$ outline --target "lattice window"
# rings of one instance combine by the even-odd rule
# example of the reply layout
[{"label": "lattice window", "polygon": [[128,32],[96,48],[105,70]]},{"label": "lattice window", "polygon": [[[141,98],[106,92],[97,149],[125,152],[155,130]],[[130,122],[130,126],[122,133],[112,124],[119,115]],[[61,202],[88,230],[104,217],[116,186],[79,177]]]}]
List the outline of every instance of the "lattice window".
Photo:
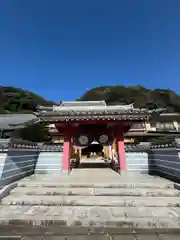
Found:
[{"label": "lattice window", "polygon": [[169,122],[165,123],[159,123],[161,122],[157,123],[156,124],[156,130],[162,130],[160,131],[171,130],[175,130],[175,127],[173,123]]},{"label": "lattice window", "polygon": [[165,123],[165,127],[168,131],[168,129],[171,130],[175,130],[175,127],[173,123]]},{"label": "lattice window", "polygon": [[132,125],[131,129],[135,130],[136,129],[145,129],[145,123],[136,123]]}]

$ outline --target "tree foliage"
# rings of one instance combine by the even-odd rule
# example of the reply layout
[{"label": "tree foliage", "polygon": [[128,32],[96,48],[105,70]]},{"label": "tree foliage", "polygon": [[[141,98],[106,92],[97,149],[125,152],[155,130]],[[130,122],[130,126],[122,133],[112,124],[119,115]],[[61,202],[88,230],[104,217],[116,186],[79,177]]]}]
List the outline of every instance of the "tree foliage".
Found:
[{"label": "tree foliage", "polygon": [[48,101],[46,100],[42,97],[38,95],[28,91],[25,91],[25,90],[13,87],[8,87],[0,86],[0,113],[7,113],[28,112],[26,113],[36,111],[36,109],[38,105],[42,105],[46,106],[55,104],[54,102]]},{"label": "tree foliage", "polygon": [[152,109],[159,108],[166,108],[168,113],[169,112],[180,112],[180,96],[174,92],[170,90],[166,89],[155,89],[153,90],[147,89],[141,86],[132,86],[128,87],[122,86],[104,86],[100,87],[94,88],[87,92],[81,97],[76,100],[80,101],[105,100],[108,105],[117,104],[129,104],[134,103],[135,108],[136,107]]},{"label": "tree foliage", "polygon": [[[56,103],[52,102],[46,100],[40,96],[31,92],[21,89],[12,87],[8,87],[0,86],[0,113],[31,113],[36,111],[37,110],[37,106],[40,105],[49,106],[54,104]],[[15,134],[22,139],[36,142],[40,142],[49,140],[50,136],[47,127],[46,129],[46,124],[42,123],[37,123],[37,124],[29,126],[25,128],[18,131]]]},{"label": "tree foliage", "polygon": [[28,140],[34,142],[42,142],[49,141],[50,139],[50,135],[48,131],[48,129],[45,123],[38,123],[33,125],[27,126],[27,127],[20,130],[19,133],[20,138],[24,140]]}]

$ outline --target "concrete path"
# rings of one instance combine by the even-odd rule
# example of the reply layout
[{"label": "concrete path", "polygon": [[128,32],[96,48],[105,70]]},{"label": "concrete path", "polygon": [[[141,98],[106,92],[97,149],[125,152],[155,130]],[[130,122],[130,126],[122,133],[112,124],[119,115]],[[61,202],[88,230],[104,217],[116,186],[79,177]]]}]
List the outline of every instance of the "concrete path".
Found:
[{"label": "concrete path", "polygon": [[[67,236],[61,239],[72,239],[69,235],[79,234],[78,239],[83,239],[82,235],[86,235],[93,235],[93,239],[112,239],[111,236],[115,239],[135,239],[137,233],[139,237],[138,239],[158,239],[157,236],[161,239],[180,239],[175,237],[180,236],[180,191],[174,188],[174,184],[167,180],[161,178],[144,175],[135,174],[135,173],[120,175],[108,168],[82,168],[78,169],[73,169],[69,176],[51,175],[35,175],[26,178],[18,182],[18,186],[12,190],[9,195],[2,199],[0,205],[0,232],[9,232],[19,234],[24,234],[39,235],[43,234]],[[179,235],[166,235],[176,233]],[[90,236],[86,238],[90,240]]]}]

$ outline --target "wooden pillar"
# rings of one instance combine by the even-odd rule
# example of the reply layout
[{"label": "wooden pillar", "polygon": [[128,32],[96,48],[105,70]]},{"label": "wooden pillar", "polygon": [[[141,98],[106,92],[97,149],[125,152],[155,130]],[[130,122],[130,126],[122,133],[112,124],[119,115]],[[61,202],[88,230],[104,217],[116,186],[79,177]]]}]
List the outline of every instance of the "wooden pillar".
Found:
[{"label": "wooden pillar", "polygon": [[105,151],[105,157],[108,158],[108,150],[107,146],[104,146],[104,151],[105,149],[104,153]]},{"label": "wooden pillar", "polygon": [[109,145],[109,158],[112,159],[112,145]]},{"label": "wooden pillar", "polygon": [[65,172],[69,173],[70,168],[70,164],[71,148],[71,134],[67,133],[67,135],[65,135],[64,140],[64,148],[63,152],[62,165],[62,171]]},{"label": "wooden pillar", "polygon": [[82,151],[83,150],[79,149],[79,155],[80,161],[82,158]]},{"label": "wooden pillar", "polygon": [[113,148],[115,153],[118,153],[117,141],[115,137],[113,144]]},{"label": "wooden pillar", "polygon": [[105,147],[105,155],[107,159],[108,157],[108,153],[107,146],[103,146]]},{"label": "wooden pillar", "polygon": [[103,146],[103,149],[104,157],[106,157],[105,146]]},{"label": "wooden pillar", "polygon": [[124,141],[124,134],[122,133],[121,132],[119,136],[118,134],[117,140],[118,150],[119,161],[120,167],[120,171],[122,172],[127,171],[126,160],[125,150]]}]

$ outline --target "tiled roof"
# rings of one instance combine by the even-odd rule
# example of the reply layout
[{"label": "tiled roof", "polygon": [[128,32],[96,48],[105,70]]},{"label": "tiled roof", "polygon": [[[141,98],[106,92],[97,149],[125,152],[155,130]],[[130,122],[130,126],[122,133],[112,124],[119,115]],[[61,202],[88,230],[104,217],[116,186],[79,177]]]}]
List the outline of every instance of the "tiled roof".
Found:
[{"label": "tiled roof", "polygon": [[0,129],[5,129],[9,130],[18,128],[22,128],[23,127],[28,123],[32,121],[35,121],[37,118],[38,117],[33,114],[0,114]]},{"label": "tiled roof", "polygon": [[125,120],[136,120],[140,119],[141,120],[145,119],[149,116],[148,111],[149,110],[145,109],[134,108],[133,104],[125,105],[115,105],[107,106],[105,102],[106,101],[86,101],[82,102],[78,101],[80,102],[62,102],[59,106],[47,107],[49,108],[44,107],[40,107],[39,117],[44,121],[56,121],[61,120],[59,121],[70,120],[100,119],[104,119]]},{"label": "tiled roof", "polygon": [[151,117],[156,117],[160,115],[160,114],[166,110],[162,109],[150,110],[146,109],[134,108],[133,104],[125,105],[106,105],[105,101],[79,101],[75,102],[63,102],[58,106],[46,107],[40,106],[39,109],[38,115],[42,121],[51,122],[61,121],[92,120],[134,120],[139,120],[137,121],[147,120]]},{"label": "tiled roof", "polygon": [[68,101],[65,101],[61,102],[60,106],[71,107],[76,107],[81,106],[79,107],[86,106],[84,107],[91,106],[106,106],[106,102],[104,101],[74,101],[72,102]]}]

